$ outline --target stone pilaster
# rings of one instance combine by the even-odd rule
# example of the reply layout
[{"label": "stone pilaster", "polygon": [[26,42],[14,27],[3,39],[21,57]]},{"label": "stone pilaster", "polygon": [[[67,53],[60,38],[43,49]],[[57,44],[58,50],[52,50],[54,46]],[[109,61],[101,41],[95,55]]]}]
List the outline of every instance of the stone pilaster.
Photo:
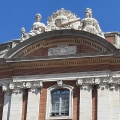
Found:
[{"label": "stone pilaster", "polygon": [[78,79],[77,81],[77,85],[81,86],[80,87],[80,96],[79,111],[79,120],[89,120],[87,119],[92,120],[92,89],[93,79]]},{"label": "stone pilaster", "polygon": [[98,110],[97,117],[98,120],[109,120],[110,113],[109,110],[109,86],[107,85],[100,85],[98,88],[98,105],[97,103],[98,107],[97,105]]},{"label": "stone pilaster", "polygon": [[9,118],[10,110],[11,98],[11,94],[6,92],[4,92],[4,102],[3,111],[2,120],[8,120]]},{"label": "stone pilaster", "polygon": [[22,116],[22,105],[23,101],[22,98],[23,94],[23,90],[19,89],[16,89],[12,90],[11,100],[11,104],[10,113],[9,120],[21,120]]},{"label": "stone pilaster", "polygon": [[32,120],[30,119],[38,120],[39,116],[39,111],[40,97],[40,93],[42,86],[42,81],[37,82],[36,83],[34,82],[30,82],[26,83],[26,87],[29,88],[28,92],[28,96],[27,109],[26,120]]},{"label": "stone pilaster", "polygon": [[92,120],[92,87],[88,85],[84,86],[83,85],[80,89],[80,120],[89,120],[87,119]]},{"label": "stone pilaster", "polygon": [[110,100],[109,98],[110,102],[109,100],[110,106],[110,115],[109,118],[110,116],[109,120],[119,120],[120,118],[120,87],[118,86],[112,85],[110,88],[109,94]]}]

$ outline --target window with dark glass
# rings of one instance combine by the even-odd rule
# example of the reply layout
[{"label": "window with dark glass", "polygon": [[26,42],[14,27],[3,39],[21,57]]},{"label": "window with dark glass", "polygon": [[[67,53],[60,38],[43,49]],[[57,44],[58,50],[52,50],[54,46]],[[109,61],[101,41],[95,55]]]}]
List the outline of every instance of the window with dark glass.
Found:
[{"label": "window with dark glass", "polygon": [[51,111],[51,116],[69,116],[69,95],[70,93],[68,89],[56,89],[58,90],[53,90],[51,93],[51,101],[52,105],[51,108],[52,106]]}]

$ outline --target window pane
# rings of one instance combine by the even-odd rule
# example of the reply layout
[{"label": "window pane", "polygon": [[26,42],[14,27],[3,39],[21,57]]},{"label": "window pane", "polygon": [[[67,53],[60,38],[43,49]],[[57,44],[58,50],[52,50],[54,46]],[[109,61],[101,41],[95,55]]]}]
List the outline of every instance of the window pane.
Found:
[{"label": "window pane", "polygon": [[57,89],[59,90],[55,90],[51,92],[51,99],[52,107],[51,116],[68,116],[69,114],[69,90],[65,89]]}]

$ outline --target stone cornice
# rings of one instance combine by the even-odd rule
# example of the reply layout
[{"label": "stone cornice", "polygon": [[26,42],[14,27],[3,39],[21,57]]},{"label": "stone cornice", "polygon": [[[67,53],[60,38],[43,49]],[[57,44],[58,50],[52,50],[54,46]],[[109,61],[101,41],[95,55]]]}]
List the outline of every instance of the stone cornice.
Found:
[{"label": "stone cornice", "polygon": [[49,67],[47,68],[54,67],[65,67],[70,66],[68,67],[73,66],[80,66],[95,65],[107,64],[110,65],[116,65],[120,64],[120,58],[106,57],[98,57],[94,58],[88,58],[74,59],[75,58],[70,59],[56,60],[48,60],[44,61],[44,60],[33,62],[27,62],[17,63],[13,63],[11,64],[12,68],[17,69],[22,69],[37,68],[45,68]]},{"label": "stone cornice", "polygon": [[19,58],[14,58],[10,59],[12,58],[8,59],[10,58],[4,60],[6,61],[4,62],[9,63],[18,63],[22,62],[20,63],[25,62],[31,62],[42,61],[57,60],[73,59],[90,58],[105,57],[111,57],[115,54],[109,52],[106,52],[102,53],[83,53],[85,54],[81,53],[83,54],[68,55],[63,55],[59,56],[61,55],[56,56],[52,56],[40,57],[33,57]]},{"label": "stone cornice", "polygon": [[41,80],[45,82],[50,81],[65,80],[71,80],[86,79],[90,79],[97,78],[95,79],[100,78],[109,78],[107,79],[114,78],[116,81],[116,79],[120,79],[120,71],[114,71],[116,72],[108,71],[90,71],[88,72],[83,72],[63,73],[52,74],[48,74],[42,75],[43,74],[39,75],[34,75],[18,76],[13,76],[13,82],[18,82],[33,81],[39,81]]},{"label": "stone cornice", "polygon": [[113,86],[120,86],[120,71],[113,72],[109,71],[93,71],[89,72],[86,72],[70,73],[52,74],[41,75],[37,75],[19,76],[14,76],[12,79],[12,81],[7,79],[3,82],[4,81],[0,80],[0,85],[3,86],[3,91],[5,91],[17,89],[36,88],[42,88],[43,86],[43,82],[51,82],[55,81],[58,86],[62,86],[63,83],[64,85],[64,81],[75,81],[77,86],[91,86],[91,87],[96,85],[101,87],[101,85],[103,89],[106,85],[107,87],[108,85],[109,89],[114,89],[115,87]]}]

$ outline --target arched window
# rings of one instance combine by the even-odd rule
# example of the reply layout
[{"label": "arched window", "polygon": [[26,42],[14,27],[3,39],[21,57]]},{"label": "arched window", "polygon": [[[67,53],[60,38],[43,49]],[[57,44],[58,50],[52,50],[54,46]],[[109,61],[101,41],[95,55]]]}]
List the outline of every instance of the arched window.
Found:
[{"label": "arched window", "polygon": [[47,89],[47,97],[46,112],[46,120],[50,120],[63,119],[72,119],[73,103],[73,87],[68,85],[63,84],[63,85],[60,89],[60,87],[56,85],[52,86],[51,87]]},{"label": "arched window", "polygon": [[51,108],[52,106],[51,111],[51,116],[69,116],[69,93],[70,93],[68,89],[59,89],[51,91]]}]

